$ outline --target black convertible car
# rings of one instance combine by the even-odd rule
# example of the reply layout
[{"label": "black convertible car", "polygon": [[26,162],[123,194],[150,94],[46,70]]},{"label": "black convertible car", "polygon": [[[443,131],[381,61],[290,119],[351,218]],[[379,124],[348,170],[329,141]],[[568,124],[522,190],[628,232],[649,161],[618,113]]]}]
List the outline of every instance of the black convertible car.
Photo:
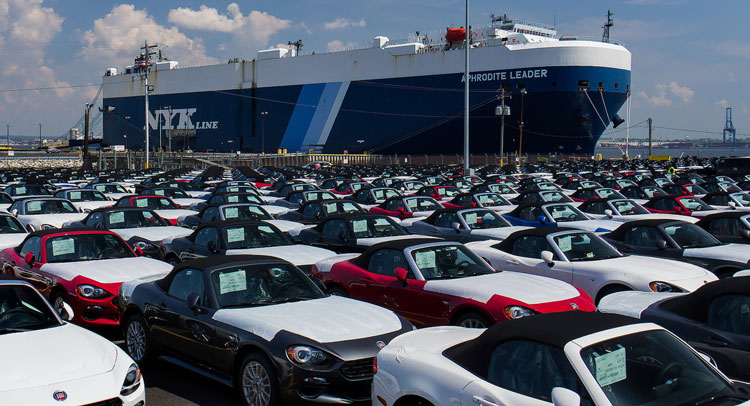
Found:
[{"label": "black convertible car", "polygon": [[332,215],[358,213],[367,213],[367,211],[354,201],[343,199],[335,199],[337,200],[313,201],[306,202],[298,209],[279,215],[279,219],[298,222],[308,224],[318,223],[322,220]]},{"label": "black convertible car", "polygon": [[695,224],[704,229],[721,241],[727,243],[735,243],[750,244],[750,212],[744,211],[728,211],[706,216]]},{"label": "black convertible car", "polygon": [[266,256],[223,256],[191,261],[178,265],[162,280],[135,285],[131,296],[122,298],[121,307],[126,350],[136,362],[143,363],[156,356],[183,367],[196,371],[236,388],[244,405],[369,404],[374,358],[378,351],[395,337],[413,329],[409,322],[388,310],[367,303],[336,296],[325,296],[319,288],[297,268],[286,261]]},{"label": "black convertible car", "polygon": [[323,247],[340,252],[361,252],[373,245],[387,240],[413,238],[406,229],[390,216],[371,214],[350,214],[330,216],[314,227],[301,230],[295,238],[296,241],[309,245]]}]

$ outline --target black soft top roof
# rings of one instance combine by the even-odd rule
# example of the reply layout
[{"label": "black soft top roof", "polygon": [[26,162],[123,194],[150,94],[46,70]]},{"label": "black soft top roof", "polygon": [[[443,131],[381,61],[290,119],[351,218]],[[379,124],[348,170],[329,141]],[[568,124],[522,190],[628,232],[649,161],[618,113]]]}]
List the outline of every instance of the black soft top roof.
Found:
[{"label": "black soft top roof", "polygon": [[649,219],[626,222],[621,225],[616,229],[604,235],[603,237],[612,238],[616,240],[621,240],[624,238],[624,234],[630,229],[634,227],[645,226],[654,227],[658,227],[664,224],[669,223],[686,223],[685,221],[672,219],[663,219]]},{"label": "black soft top roof", "polygon": [[734,210],[730,211],[725,211],[718,213],[713,214],[706,216],[694,224],[701,226],[707,225],[713,220],[719,218],[732,218],[737,219],[747,215],[750,215],[750,211],[738,210]]},{"label": "black soft top roof", "polygon": [[731,277],[707,283],[691,293],[666,300],[660,303],[658,307],[671,312],[697,321],[706,322],[708,314],[709,302],[718,297],[729,294],[738,294],[747,295],[750,291],[750,277]]},{"label": "black soft top roof", "polygon": [[359,256],[349,261],[363,269],[367,269],[372,254],[381,249],[386,248],[401,251],[409,247],[427,243],[437,243],[445,241],[438,238],[424,238],[399,239],[382,242],[374,245],[370,247]]},{"label": "black soft top roof", "polygon": [[[391,219],[391,217],[383,214],[365,213],[348,213],[344,214],[336,214],[325,217],[315,228],[316,230],[321,231],[325,223],[331,220],[338,219],[348,221],[354,219],[384,218]],[[317,202],[330,202],[327,200],[317,200]],[[344,200],[350,202],[357,203],[351,200]]]},{"label": "black soft top roof", "polygon": [[447,349],[443,354],[469,371],[480,377],[487,377],[492,352],[500,344],[504,342],[518,340],[532,341],[561,349],[570,341],[598,332],[614,328],[640,323],[638,319],[620,315],[595,312],[569,311],[565,312],[547,313],[499,323],[489,328],[477,338]]},{"label": "black soft top roof", "polygon": [[290,263],[282,259],[270,256],[258,255],[216,255],[182,262],[176,265],[173,269],[167,276],[160,280],[156,281],[156,284],[166,291],[168,289],[175,274],[184,269],[188,268],[203,271],[209,270],[226,265],[239,265],[255,263],[279,263],[288,264]]},{"label": "black soft top roof", "polygon": [[73,227],[71,228],[60,228],[41,230],[35,231],[29,234],[29,236],[45,236],[53,234],[58,234],[63,235],[67,233],[78,232],[95,232],[99,233],[103,232],[108,233],[113,233],[107,230],[88,228],[90,227]]},{"label": "black soft top roof", "polygon": [[587,232],[587,231],[579,229],[567,227],[536,227],[538,228],[533,228],[517,231],[511,234],[502,241],[494,245],[494,247],[506,252],[511,252],[514,243],[517,239],[528,236],[536,236],[545,237],[550,234],[569,231]]}]

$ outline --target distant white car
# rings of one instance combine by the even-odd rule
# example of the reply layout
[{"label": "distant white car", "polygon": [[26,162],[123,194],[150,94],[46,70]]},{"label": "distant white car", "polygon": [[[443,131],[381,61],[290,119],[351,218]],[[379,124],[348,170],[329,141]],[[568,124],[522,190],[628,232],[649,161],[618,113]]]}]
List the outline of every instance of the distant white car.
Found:
[{"label": "distant white car", "polygon": [[71,221],[79,221],[87,215],[81,212],[69,201],[65,199],[50,197],[34,197],[17,200],[10,208],[10,212],[30,231],[59,228],[65,223]]},{"label": "distant white car", "polygon": [[25,239],[28,233],[25,227],[13,216],[9,214],[4,214],[0,213],[0,250],[11,247],[16,247]]},{"label": "distant white car", "polygon": [[485,330],[456,327],[432,327],[409,332],[396,337],[378,353],[372,389],[372,404],[380,406],[454,406],[458,405],[495,406],[602,406],[625,405],[750,405],[747,384],[733,382],[677,336],[657,325],[618,315],[572,311],[537,315],[501,323]]},{"label": "distant white car", "polygon": [[618,291],[633,290],[652,292],[688,292],[717,279],[714,274],[703,268],[687,263],[658,258],[634,255],[623,255],[599,236],[591,232],[564,228],[541,228],[520,231],[511,235],[502,242],[490,241],[469,242],[466,246],[489,262],[496,270],[508,270],[546,276],[562,280],[580,288],[589,294],[598,303],[604,296]]},{"label": "distant white car", "polygon": [[[126,406],[139,406],[145,404],[145,384],[138,366],[121,348],[106,339],[81,327],[63,321],[44,298],[29,283],[15,280],[0,280],[0,356],[7,367],[0,370],[0,405],[95,405],[114,404]],[[72,310],[66,303],[63,307],[67,319],[73,318]]]},{"label": "distant white car", "polygon": [[116,203],[113,200],[97,190],[91,189],[64,189],[56,192],[55,197],[66,199],[73,203],[73,205],[83,212],[89,212],[99,208],[112,206]]}]

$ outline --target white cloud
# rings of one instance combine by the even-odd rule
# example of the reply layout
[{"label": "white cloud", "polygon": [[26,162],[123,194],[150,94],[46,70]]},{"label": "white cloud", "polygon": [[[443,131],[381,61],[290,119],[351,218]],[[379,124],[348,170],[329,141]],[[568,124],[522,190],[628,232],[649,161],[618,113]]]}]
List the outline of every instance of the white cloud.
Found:
[{"label": "white cloud", "polygon": [[351,27],[364,27],[366,24],[364,17],[358,20],[343,18],[337,18],[333,21],[329,22],[325,22],[323,25],[326,30],[341,29]]},{"label": "white cloud", "polygon": [[151,43],[157,43],[169,57],[187,65],[217,63],[216,59],[206,55],[205,48],[201,40],[189,38],[176,27],[166,27],[159,24],[144,10],[138,10],[132,5],[122,4],[115,7],[105,16],[94,21],[93,28],[83,34],[84,49],[79,53],[88,61],[95,62],[103,67],[123,65],[131,62],[146,39]]},{"label": "white cloud", "polygon": [[690,103],[695,93],[693,90],[685,86],[679,86],[675,81],[671,81],[668,86],[671,94],[677,97],[685,104]]},{"label": "white cloud", "polygon": [[308,35],[312,35],[313,33],[309,28],[304,22],[300,22],[299,24],[300,28],[302,28]]},{"label": "white cloud", "polygon": [[674,102],[668,95],[676,98],[684,104],[690,104],[695,93],[691,88],[684,86],[680,86],[676,81],[672,81],[668,84],[657,84],[655,93],[650,95],[643,91],[638,92],[637,96],[651,104],[652,106],[661,107],[671,106]]},{"label": "white cloud", "polygon": [[291,26],[291,21],[278,18],[267,13],[253,10],[247,15],[243,14],[238,4],[232,3],[226,7],[226,14],[220,13],[217,9],[203,5],[197,10],[182,7],[170,10],[168,16],[168,21],[182,28],[188,29],[229,33],[245,37],[249,36],[265,45],[270,36]]},{"label": "white cloud", "polygon": [[714,103],[716,105],[720,107],[725,109],[725,108],[729,107],[729,104],[727,100],[726,99],[722,99]]},{"label": "white cloud", "polygon": [[750,43],[735,41],[737,40],[730,40],[721,42],[714,46],[716,50],[719,54],[726,56],[745,59],[750,58]]},{"label": "white cloud", "polygon": [[666,92],[667,86],[662,84],[657,84],[657,91],[655,95],[649,95],[644,91],[640,91],[637,95],[641,98],[645,100],[649,103],[654,106],[661,107],[671,106],[673,104],[671,100],[666,97]]},{"label": "white cloud", "polygon": [[355,48],[358,44],[355,42],[349,42],[345,44],[345,43],[339,40],[334,40],[327,43],[327,50],[330,51],[337,51]]}]

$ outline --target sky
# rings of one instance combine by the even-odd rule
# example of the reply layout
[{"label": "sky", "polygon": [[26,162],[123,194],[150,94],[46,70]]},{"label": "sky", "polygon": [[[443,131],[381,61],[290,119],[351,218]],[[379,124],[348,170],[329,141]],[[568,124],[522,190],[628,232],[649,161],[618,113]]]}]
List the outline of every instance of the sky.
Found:
[{"label": "sky", "polygon": [[[381,0],[376,2],[357,0],[294,0],[221,1],[166,0],[123,3],[103,0],[0,0],[0,135],[9,123],[11,136],[38,136],[40,122],[45,139],[64,135],[82,116],[85,103],[94,99],[105,68],[129,65],[145,40],[158,43],[166,56],[188,66],[222,63],[234,57],[252,59],[258,50],[302,39],[304,52],[334,50],[365,45],[378,35],[401,38],[410,33],[463,25],[465,1],[459,0]],[[600,37],[608,8],[615,14],[611,37],[632,51],[632,74],[631,125],[653,117],[656,138],[703,137],[707,134],[668,130],[662,127],[722,132],[726,107],[733,107],[738,136],[750,135],[748,88],[750,69],[750,37],[745,17],[750,11],[750,2],[739,0],[712,2],[692,0],[570,0],[508,1],[470,0],[471,26],[486,26],[492,13],[554,25],[560,34]],[[631,128],[630,137],[646,137],[644,124]],[[623,138],[623,130],[610,135]],[[101,133],[100,124],[92,132]]]}]

